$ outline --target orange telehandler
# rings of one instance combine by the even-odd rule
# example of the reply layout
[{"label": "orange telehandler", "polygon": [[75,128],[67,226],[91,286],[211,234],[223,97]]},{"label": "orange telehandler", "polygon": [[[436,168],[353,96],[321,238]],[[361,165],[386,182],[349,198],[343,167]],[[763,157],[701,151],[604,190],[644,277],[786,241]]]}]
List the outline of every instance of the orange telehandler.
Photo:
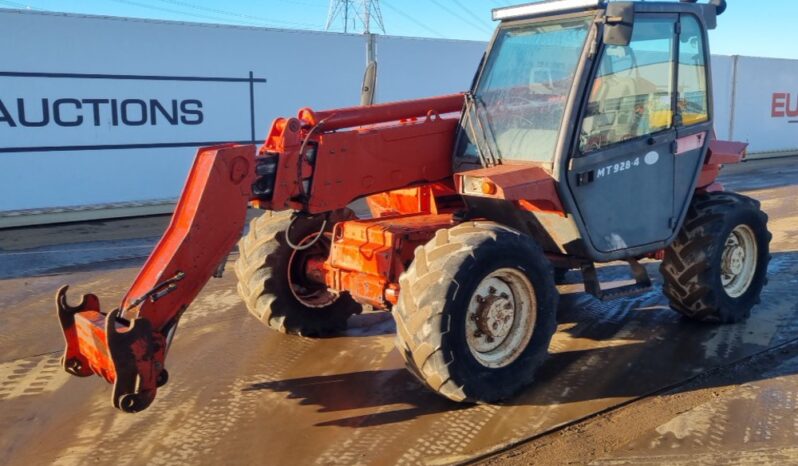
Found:
[{"label": "orange telehandler", "polygon": [[[65,286],[57,294],[58,314],[66,342],[63,367],[74,376],[100,375],[113,385],[113,405],[128,413],[145,409],[168,378],[164,360],[181,316],[212,275],[217,275],[243,231],[248,205],[265,210],[239,242],[238,289],[249,310],[267,326],[282,332],[316,337],[338,331],[364,307],[391,311],[396,321],[397,346],[410,371],[427,386],[451,400],[490,402],[507,398],[531,382],[555,331],[558,296],[554,279],[569,269],[581,269],[586,291],[603,300],[638,293],[652,286],[641,259],[660,258],[664,292],[675,311],[698,321],[728,323],[748,318],[766,281],[770,237],[766,216],[753,199],[724,191],[716,179],[722,165],[742,160],[746,144],[714,140],[708,33],[726,6],[724,0],[667,2],[607,2],[600,0],[554,0],[497,9],[492,14],[500,22],[468,93],[410,101],[326,111],[300,110],[295,118],[277,118],[262,147],[228,145],[200,148],[168,229],[117,308],[104,314],[95,295],[85,295],[77,307],[68,305]],[[602,289],[594,264],[619,260],[628,262],[635,284]],[[365,197],[371,217],[358,219],[347,206]]]}]

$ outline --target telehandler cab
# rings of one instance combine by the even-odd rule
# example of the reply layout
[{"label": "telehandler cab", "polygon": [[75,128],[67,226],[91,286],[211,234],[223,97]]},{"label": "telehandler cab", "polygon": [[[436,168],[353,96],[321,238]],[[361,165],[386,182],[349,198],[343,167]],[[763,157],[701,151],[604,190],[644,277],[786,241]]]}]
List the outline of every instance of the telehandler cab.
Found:
[{"label": "telehandler cab", "polygon": [[[218,273],[242,233],[248,204],[267,212],[254,219],[239,245],[238,290],[250,312],[275,331],[319,337],[345,328],[348,318],[366,308],[391,311],[396,321],[396,344],[410,371],[432,390],[456,401],[491,402],[509,397],[531,382],[555,331],[558,296],[554,278],[570,269],[580,269],[588,292],[602,300],[637,293],[652,286],[641,259],[662,259],[663,290],[675,311],[698,321],[726,323],[747,319],[766,281],[770,235],[758,201],[725,191],[716,180],[722,165],[741,161],[746,144],[714,140],[708,30],[713,29],[726,1],[607,2],[600,0],[556,0],[497,9],[492,14],[500,22],[468,93],[426,99],[326,111],[300,110],[296,118],[276,118],[262,147],[229,145],[200,148],[170,225],[118,308],[103,314],[95,295],[86,295],[76,308],[66,302],[66,285],[57,294],[58,313],[66,341],[64,368],[76,376],[100,375],[114,385],[112,404],[127,413],[146,409],[168,377],[163,364],[180,317],[210,277]],[[594,264],[620,260],[629,263],[635,284],[612,289],[601,287]],[[364,197],[372,216],[358,219],[348,205]]]}]

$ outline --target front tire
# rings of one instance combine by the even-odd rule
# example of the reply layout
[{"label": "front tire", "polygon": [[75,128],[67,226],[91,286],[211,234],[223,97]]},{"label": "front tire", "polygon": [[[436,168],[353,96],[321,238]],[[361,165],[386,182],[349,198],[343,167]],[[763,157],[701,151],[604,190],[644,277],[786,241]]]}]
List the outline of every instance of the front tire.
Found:
[{"label": "front tire", "polygon": [[538,244],[521,233],[491,222],[469,222],[447,230],[440,230],[429,243],[416,249],[414,261],[400,279],[400,297],[393,313],[397,326],[397,346],[410,372],[431,389],[454,401],[493,402],[509,398],[532,381],[536,370],[546,358],[549,344],[556,327],[557,292],[554,284],[552,267]]},{"label": "front tire", "polygon": [[349,208],[330,213],[329,217],[319,215],[310,217],[300,216],[289,211],[281,212],[268,211],[252,220],[248,234],[239,242],[239,257],[235,264],[235,272],[238,279],[237,291],[252,314],[268,327],[283,333],[317,337],[329,335],[345,330],[349,316],[362,312],[362,307],[347,294],[336,295],[327,290],[326,286],[307,280],[305,276],[304,264],[311,256],[316,255],[326,258],[329,253],[329,239],[323,236],[314,246],[303,251],[297,251],[289,245],[285,235],[296,245],[302,246],[313,239],[320,231],[325,220],[324,232],[328,233],[337,222],[355,218]]},{"label": "front tire", "polygon": [[666,251],[660,270],[665,281],[663,290],[670,302],[672,309],[690,319],[702,322],[735,323],[749,318],[753,306],[759,303],[762,290],[767,281],[767,266],[770,258],[769,243],[772,236],[767,228],[768,217],[761,209],[758,201],[735,193],[718,192],[695,195],[684,224],[676,240]]}]

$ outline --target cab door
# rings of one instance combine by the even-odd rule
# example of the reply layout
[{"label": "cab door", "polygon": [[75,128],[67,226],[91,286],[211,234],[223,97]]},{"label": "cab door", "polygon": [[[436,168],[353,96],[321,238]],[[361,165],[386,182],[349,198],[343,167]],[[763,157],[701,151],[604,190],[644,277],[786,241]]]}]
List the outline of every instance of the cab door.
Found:
[{"label": "cab door", "polygon": [[633,36],[629,46],[604,45],[582,111],[577,141],[571,157],[568,175],[568,184],[589,240],[597,251],[606,254],[667,240],[672,234],[676,221],[674,217],[674,175],[677,132],[674,120],[676,105],[675,83],[676,25],[679,16],[666,14],[648,15],[638,14],[635,19]]},{"label": "cab door", "polygon": [[681,14],[680,19],[679,38],[678,43],[676,113],[675,121],[676,135],[674,177],[674,199],[676,216],[682,218],[690,204],[698,175],[704,161],[713,129],[711,113],[712,104],[708,60],[709,55],[706,38],[706,30],[699,18],[691,14]]}]

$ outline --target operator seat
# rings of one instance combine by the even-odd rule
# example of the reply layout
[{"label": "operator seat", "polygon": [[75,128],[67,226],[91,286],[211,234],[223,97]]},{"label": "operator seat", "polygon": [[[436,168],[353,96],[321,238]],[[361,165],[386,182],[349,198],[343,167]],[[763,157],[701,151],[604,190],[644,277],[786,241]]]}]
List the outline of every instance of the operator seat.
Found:
[{"label": "operator seat", "polygon": [[[642,76],[647,73],[657,73],[656,67],[669,65],[660,63],[639,67],[635,66],[618,72],[606,72],[597,78],[592,89],[588,108],[590,112],[584,120],[582,128],[582,139],[586,140],[602,134],[606,145],[649,133],[652,129],[669,126],[672,117],[671,110],[660,111],[656,108],[658,89],[654,83]],[[609,63],[605,63],[605,70],[610,69]]]}]

